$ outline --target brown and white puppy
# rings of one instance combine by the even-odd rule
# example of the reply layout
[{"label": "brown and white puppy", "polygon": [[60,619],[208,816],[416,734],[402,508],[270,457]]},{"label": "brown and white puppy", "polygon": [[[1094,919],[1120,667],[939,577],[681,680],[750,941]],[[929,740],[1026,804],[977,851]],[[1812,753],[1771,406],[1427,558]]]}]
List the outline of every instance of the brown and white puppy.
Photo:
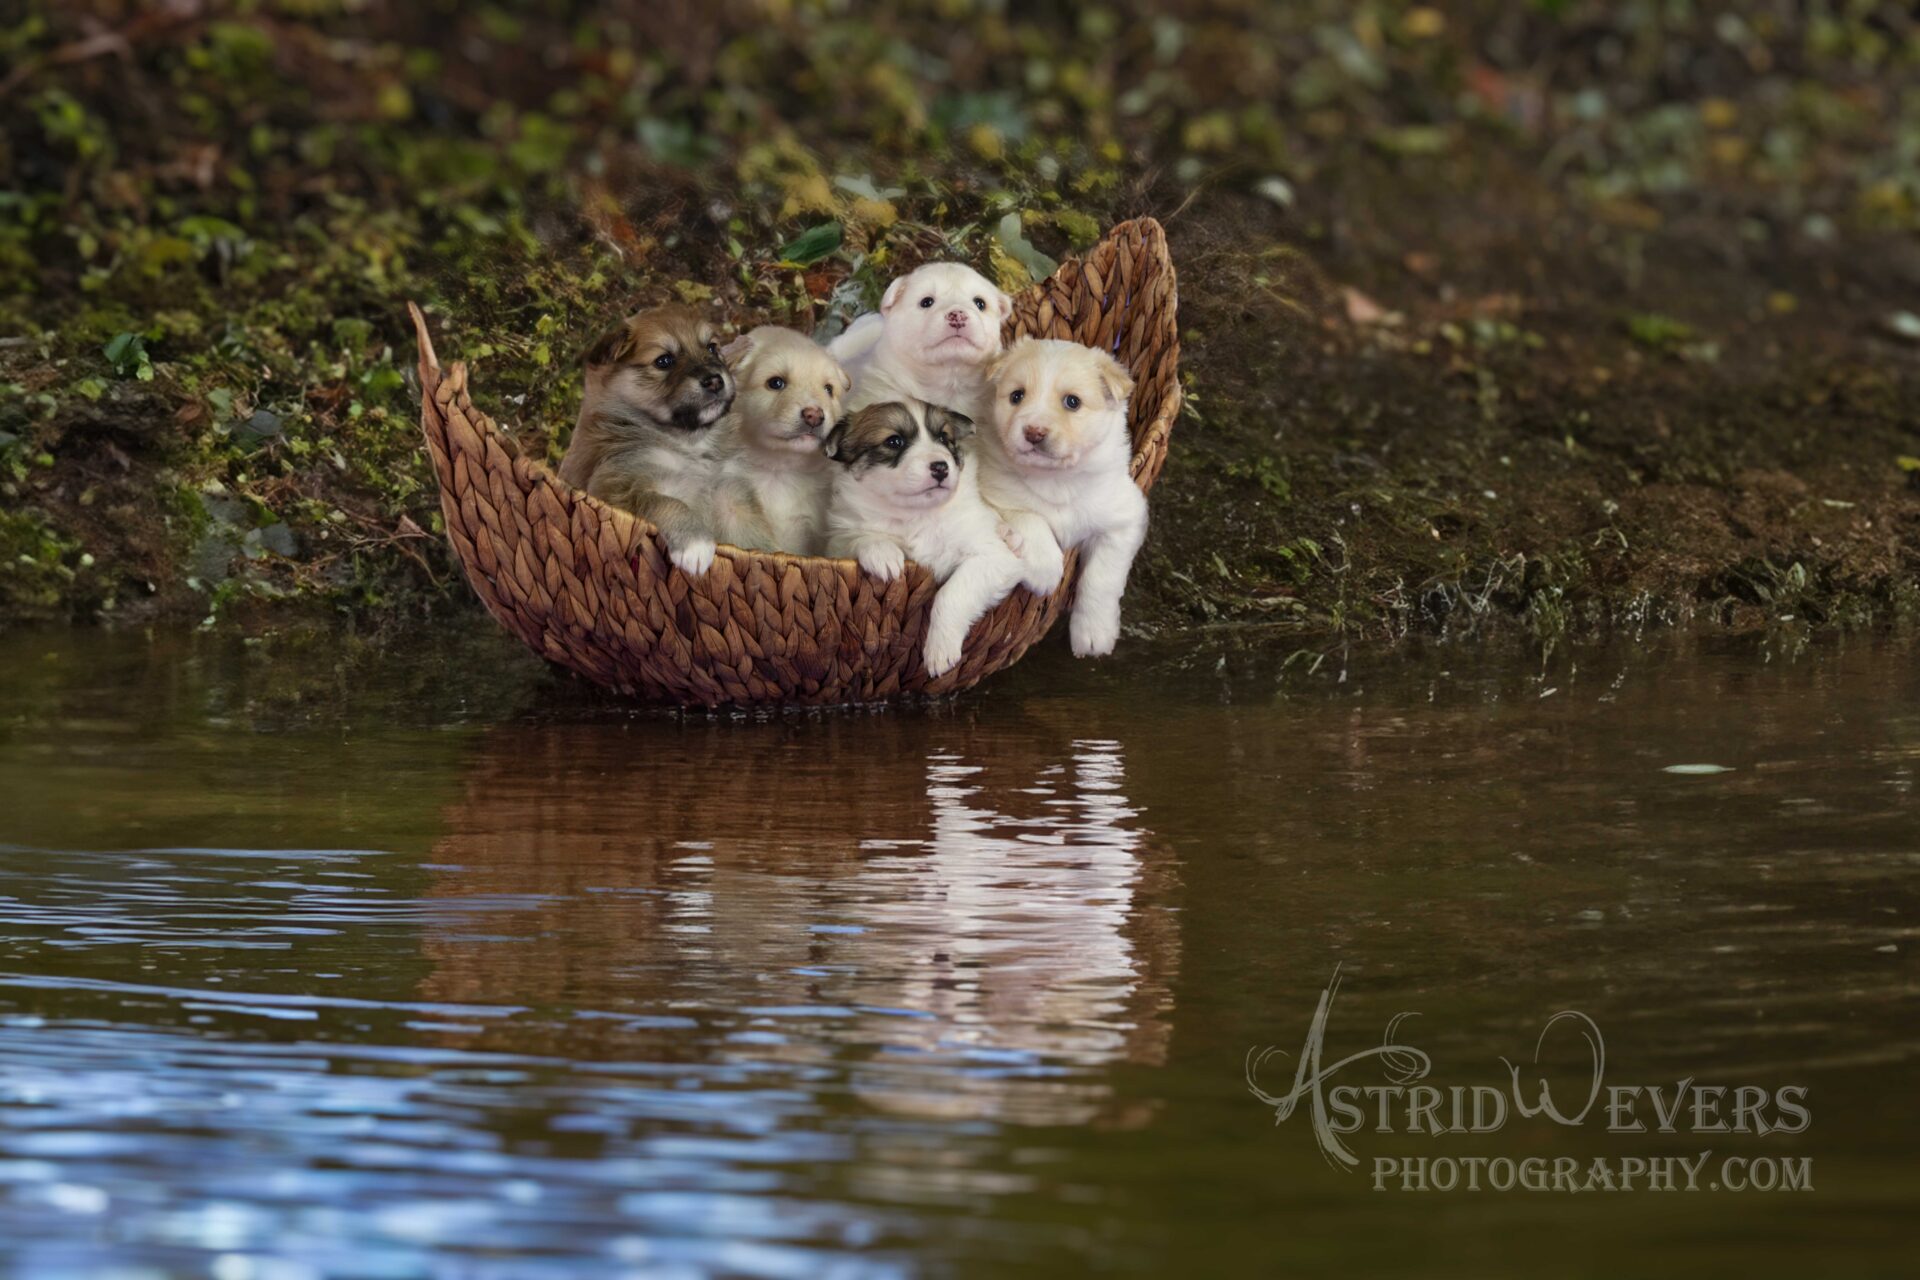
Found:
[{"label": "brown and white puppy", "polygon": [[981,500],[968,446],[974,424],[961,414],[916,400],[883,402],[860,409],[829,431],[823,451],[835,464],[827,524],[827,555],[855,558],[866,571],[886,581],[900,575],[908,558],[924,564],[940,584],[932,605],[923,663],[929,675],[939,676],[958,663],[969,630],[984,612],[1005,597],[1022,578],[1022,564],[1003,538],[999,517]]},{"label": "brown and white puppy", "polygon": [[764,325],[734,340],[723,349],[740,388],[731,413],[722,425],[739,447],[726,449],[720,468],[722,493],[744,491],[752,497],[751,507],[731,503],[720,512],[719,540],[744,547],[811,555],[823,551],[830,466],[820,447],[827,431],[841,416],[852,384],[849,375],[825,349],[797,331]]},{"label": "brown and white puppy", "polygon": [[1107,352],[1065,341],[1023,338],[1008,349],[988,373],[993,396],[992,425],[982,449],[981,492],[1014,530],[1029,588],[1048,593],[1061,581],[1064,548],[1086,547],[1071,614],[1070,641],[1077,656],[1110,654],[1119,636],[1121,602],[1130,568],[1147,531],[1148,502],[1130,477],[1131,443],[1127,422],[1132,380],[1125,368]]},{"label": "brown and white puppy", "polygon": [[689,307],[669,305],[636,313],[596,342],[586,357],[585,392],[577,425],[559,470],[560,479],[656,524],[676,565],[687,574],[701,574],[711,565],[716,545],[714,498],[721,451],[711,429],[728,411],[735,397],[735,381],[722,359],[712,323]]},{"label": "brown and white puppy", "polygon": [[983,411],[984,369],[1001,351],[1001,329],[1012,310],[1012,300],[984,276],[958,263],[933,263],[894,280],[886,290],[878,313],[861,316],[828,347],[854,377],[853,408],[889,400],[922,400],[972,417]]}]

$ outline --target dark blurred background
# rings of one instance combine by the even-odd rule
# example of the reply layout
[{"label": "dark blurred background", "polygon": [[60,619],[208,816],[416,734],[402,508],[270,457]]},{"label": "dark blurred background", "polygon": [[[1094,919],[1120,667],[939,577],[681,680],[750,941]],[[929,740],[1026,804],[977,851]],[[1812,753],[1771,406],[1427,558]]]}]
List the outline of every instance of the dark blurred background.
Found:
[{"label": "dark blurred background", "polygon": [[320,609],[370,623],[467,601],[438,535],[436,501],[414,420],[405,298],[426,303],[443,358],[474,362],[476,395],[538,454],[560,449],[577,402],[577,353],[632,305],[677,296],[741,325],[769,319],[824,333],[873,300],[888,277],[930,257],[958,256],[1018,289],[1128,215],[1165,220],[1181,273],[1190,411],[1181,425],[1129,614],[1143,630],[1243,621],[1338,637],[1517,623],[1549,646],[1568,629],[1634,617],[1849,624],[1913,614],[1920,533],[1913,409],[1920,326],[1920,25],[1892,3],[1109,4],[841,3],[471,4],[320,0],[5,3],[0,35],[0,619],[271,618]]}]

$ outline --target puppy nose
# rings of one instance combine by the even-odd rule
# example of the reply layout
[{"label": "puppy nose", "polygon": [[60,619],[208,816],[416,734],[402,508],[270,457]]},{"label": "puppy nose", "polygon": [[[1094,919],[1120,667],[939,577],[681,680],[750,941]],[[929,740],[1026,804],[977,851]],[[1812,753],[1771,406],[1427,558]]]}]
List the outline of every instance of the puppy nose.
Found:
[{"label": "puppy nose", "polygon": [[1028,425],[1023,430],[1024,437],[1031,444],[1037,445],[1045,441],[1049,434],[1048,428],[1037,425]]},{"label": "puppy nose", "polygon": [[944,482],[949,474],[949,464],[944,461],[935,461],[929,465],[930,474],[936,482]]},{"label": "puppy nose", "polygon": [[824,422],[824,413],[820,408],[813,406],[806,406],[801,412],[802,421],[811,429],[817,429]]},{"label": "puppy nose", "polygon": [[710,373],[701,378],[700,386],[709,393],[718,394],[725,386],[723,376],[717,373]]},{"label": "puppy nose", "polygon": [[957,329],[964,328],[967,323],[967,313],[960,309],[955,309],[948,312],[946,318],[950,327]]}]

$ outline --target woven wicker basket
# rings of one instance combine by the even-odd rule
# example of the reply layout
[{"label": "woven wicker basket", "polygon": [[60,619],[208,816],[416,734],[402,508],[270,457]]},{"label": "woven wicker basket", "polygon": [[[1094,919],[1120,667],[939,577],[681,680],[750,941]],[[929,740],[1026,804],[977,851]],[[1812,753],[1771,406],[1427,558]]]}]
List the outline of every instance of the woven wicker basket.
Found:
[{"label": "woven wicker basket", "polygon": [[[1062,588],[1044,599],[1020,589],[977,622],[956,668],[929,680],[920,657],[935,583],[917,563],[889,584],[870,577],[853,561],[720,548],[710,571],[693,579],[673,567],[653,526],[561,482],[546,466],[526,458],[470,399],[465,364],[439,365],[419,309],[410,306],[419,337],[423,427],[435,468],[448,535],[474,589],[490,612],[538,654],[606,688],[653,703],[690,706],[871,703],[910,694],[960,691],[1014,662],[1047,631],[1069,601],[1077,564],[1071,554]],[[1071,261],[1018,298],[1005,335],[1063,338],[1113,351],[1132,373],[1133,477],[1144,492],[1158,478],[1181,402],[1175,275],[1160,224],[1143,218],[1118,225],[1082,261]]]}]

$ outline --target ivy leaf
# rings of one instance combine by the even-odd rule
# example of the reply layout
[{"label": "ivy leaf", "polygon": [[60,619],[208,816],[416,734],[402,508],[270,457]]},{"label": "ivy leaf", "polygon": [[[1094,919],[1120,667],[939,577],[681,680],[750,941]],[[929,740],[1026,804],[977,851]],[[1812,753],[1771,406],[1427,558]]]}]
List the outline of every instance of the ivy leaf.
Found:
[{"label": "ivy leaf", "polygon": [[142,336],[131,332],[123,332],[110,339],[102,348],[102,353],[120,377],[134,377],[142,381],[151,381],[155,374]]},{"label": "ivy leaf", "polygon": [[1044,280],[1053,275],[1059,265],[1054,260],[1037,250],[1024,235],[1021,217],[1018,212],[1010,212],[999,221],[994,234],[1008,255],[1020,264],[1035,281]]},{"label": "ivy leaf", "polygon": [[807,266],[826,258],[841,246],[843,234],[841,224],[837,221],[815,225],[778,250],[780,262],[787,265]]}]

